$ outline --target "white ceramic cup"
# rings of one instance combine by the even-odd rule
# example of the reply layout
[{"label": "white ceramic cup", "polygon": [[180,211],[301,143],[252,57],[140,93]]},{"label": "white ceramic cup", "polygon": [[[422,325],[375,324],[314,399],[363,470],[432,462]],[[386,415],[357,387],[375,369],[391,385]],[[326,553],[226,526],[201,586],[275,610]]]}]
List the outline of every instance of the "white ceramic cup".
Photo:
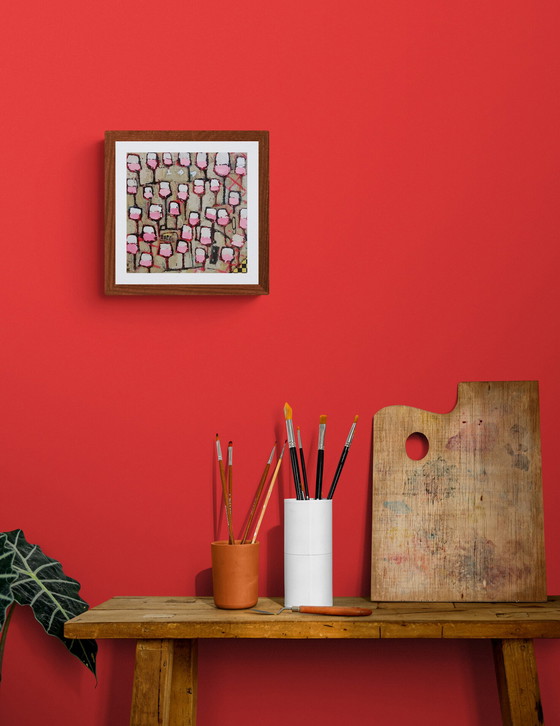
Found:
[{"label": "white ceramic cup", "polygon": [[332,584],[332,500],[308,500],[286,499],[284,505],[284,581],[285,585],[284,602],[285,608],[303,605],[333,605]]}]

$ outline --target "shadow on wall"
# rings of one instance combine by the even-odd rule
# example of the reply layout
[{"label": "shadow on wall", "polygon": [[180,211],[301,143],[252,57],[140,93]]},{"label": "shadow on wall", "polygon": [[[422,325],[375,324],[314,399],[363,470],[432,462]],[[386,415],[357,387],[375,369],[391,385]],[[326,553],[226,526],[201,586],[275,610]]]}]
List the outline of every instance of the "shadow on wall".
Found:
[{"label": "shadow on wall", "polygon": [[212,567],[200,571],[195,577],[195,597],[205,597],[212,594]]}]

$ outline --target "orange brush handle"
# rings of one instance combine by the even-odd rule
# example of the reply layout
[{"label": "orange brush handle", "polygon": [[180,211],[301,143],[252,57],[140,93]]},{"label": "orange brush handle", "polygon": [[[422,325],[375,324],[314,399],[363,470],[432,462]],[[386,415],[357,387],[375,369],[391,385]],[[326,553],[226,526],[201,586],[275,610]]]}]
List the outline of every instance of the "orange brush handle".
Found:
[{"label": "orange brush handle", "polygon": [[309,613],[339,616],[367,616],[372,614],[372,610],[358,607],[319,606],[301,606],[292,609],[304,613]]}]

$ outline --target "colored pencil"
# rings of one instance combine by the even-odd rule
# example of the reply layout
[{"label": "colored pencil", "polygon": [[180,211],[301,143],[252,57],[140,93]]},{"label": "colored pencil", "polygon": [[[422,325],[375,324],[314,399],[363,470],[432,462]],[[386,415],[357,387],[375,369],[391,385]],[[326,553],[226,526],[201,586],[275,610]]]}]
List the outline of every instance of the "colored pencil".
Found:
[{"label": "colored pencil", "polygon": [[324,454],[327,415],[321,415],[320,418],[318,442],[317,462],[315,500],[322,498],[322,482],[323,476]]},{"label": "colored pencil", "polygon": [[282,461],[285,449],[286,442],[285,442],[279,457],[270,483],[268,489],[263,505],[254,533],[252,538],[251,543],[255,543],[257,536],[259,530],[275,483]]},{"label": "colored pencil", "polygon": [[225,510],[228,529],[229,544],[235,544],[232,527],[228,503],[228,490],[222,455],[221,446],[218,433],[216,435],[216,443],[217,455],[222,486],[222,493]]},{"label": "colored pencil", "polygon": [[287,402],[285,403],[284,410],[287,434],[287,440],[289,448],[294,482],[296,493],[296,498],[300,500],[304,498],[302,489],[298,462],[296,448],[292,416],[292,409]]},{"label": "colored pencil", "polygon": [[252,524],[263,489],[266,481],[273,457],[276,450],[276,443],[275,443],[265,467],[258,486],[248,517],[247,523],[241,539],[241,544],[245,544]]},{"label": "colored pencil", "polygon": [[353,422],[348,435],[336,470],[335,475],[328,494],[328,499],[332,499],[341,474],[348,452],[354,436],[354,433],[358,419],[358,415],[356,415]]},{"label": "colored pencil", "polygon": [[302,444],[300,427],[298,425],[297,430],[297,436],[298,444],[301,466],[301,470],[303,482],[304,498],[309,500],[309,492],[307,475],[305,462],[303,449]]}]

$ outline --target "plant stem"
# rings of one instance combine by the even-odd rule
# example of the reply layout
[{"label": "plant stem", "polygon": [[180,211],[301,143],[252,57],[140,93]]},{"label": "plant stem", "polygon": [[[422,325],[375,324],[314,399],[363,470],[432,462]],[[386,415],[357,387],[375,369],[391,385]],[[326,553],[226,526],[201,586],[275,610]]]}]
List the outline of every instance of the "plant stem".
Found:
[{"label": "plant stem", "polygon": [[0,682],[2,679],[2,666],[4,651],[8,628],[13,612],[15,608],[15,602],[9,606],[6,616],[4,624],[0,637]]}]

